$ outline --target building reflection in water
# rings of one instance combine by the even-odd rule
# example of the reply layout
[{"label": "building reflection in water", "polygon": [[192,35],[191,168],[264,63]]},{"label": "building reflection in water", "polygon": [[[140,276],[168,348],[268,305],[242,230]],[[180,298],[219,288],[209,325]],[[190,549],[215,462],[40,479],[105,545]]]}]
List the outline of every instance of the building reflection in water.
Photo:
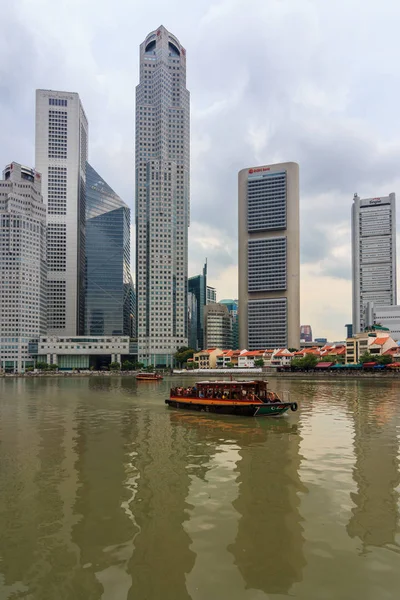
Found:
[{"label": "building reflection in water", "polygon": [[378,403],[376,397],[368,398],[361,387],[359,402],[353,407],[355,464],[353,471],[353,476],[358,490],[350,495],[355,505],[352,511],[352,516],[346,529],[350,537],[358,537],[361,541],[364,552],[367,546],[384,546],[396,544],[396,536],[399,532],[399,515],[398,510],[399,494],[396,490],[400,484],[399,465],[399,434],[397,425],[399,412],[396,395],[391,394],[391,400],[383,398]]},{"label": "building reflection in water", "polygon": [[39,598],[44,600],[65,597],[70,592],[74,575],[79,559],[79,549],[71,540],[71,520],[76,490],[76,474],[73,467],[76,456],[74,448],[76,434],[73,410],[61,410],[52,403],[58,384],[52,379],[26,382],[32,399],[30,403],[20,403],[14,421],[8,420],[8,429],[1,432],[2,450],[9,459],[2,462],[2,472],[0,478],[6,485],[0,485],[0,562],[6,588],[10,593],[7,598]]},{"label": "building reflection in water", "polygon": [[192,441],[192,437],[184,428],[173,426],[164,413],[154,412],[137,412],[137,421],[132,468],[138,474],[134,478],[134,493],[129,507],[137,527],[137,531],[133,541],[134,549],[129,565],[129,571],[132,577],[132,585],[128,597],[132,600],[139,598],[163,598],[172,597],[176,600],[187,600],[191,599],[186,586],[186,576],[193,567],[195,556],[190,549],[190,539],[184,528],[184,523],[187,519],[189,506],[186,501],[190,482],[187,466],[187,458]]},{"label": "building reflection in water", "polygon": [[237,465],[239,488],[239,495],[233,504],[240,516],[236,539],[229,549],[233,555],[237,566],[248,588],[260,590],[267,594],[287,594],[295,583],[301,581],[305,564],[303,531],[299,509],[299,492],[306,491],[299,478],[300,457],[299,450],[300,438],[296,425],[292,425],[285,419],[260,421],[262,434],[260,443],[242,446],[240,451],[241,459]]}]

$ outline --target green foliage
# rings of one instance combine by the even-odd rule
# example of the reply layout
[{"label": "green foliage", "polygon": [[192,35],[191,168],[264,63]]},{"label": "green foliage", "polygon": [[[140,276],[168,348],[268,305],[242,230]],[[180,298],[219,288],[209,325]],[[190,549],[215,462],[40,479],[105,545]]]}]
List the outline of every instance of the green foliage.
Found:
[{"label": "green foliage", "polygon": [[144,363],[139,362],[135,362],[134,364],[133,362],[133,369],[136,370],[140,370],[144,368]]},{"label": "green foliage", "polygon": [[288,348],[289,352],[290,352],[294,353],[292,352],[296,352],[299,350],[295,348]]},{"label": "green foliage", "polygon": [[121,364],[118,362],[113,362],[109,364],[110,370],[116,371],[121,369]]},{"label": "green foliage", "polygon": [[328,362],[337,363],[338,361],[338,357],[335,355],[327,355],[322,357],[323,362]]},{"label": "green foliage", "polygon": [[125,360],[122,364],[122,370],[127,371],[133,370],[134,368],[134,367],[133,363],[128,360]]},{"label": "green foliage", "polygon": [[393,357],[390,355],[384,355],[377,357],[376,360],[379,363],[377,364],[385,365],[389,364],[393,362]]},{"label": "green foliage", "polygon": [[33,366],[29,366],[25,368],[25,372],[31,372],[35,369],[34,368]]},{"label": "green foliage", "polygon": [[312,354],[307,354],[302,358],[296,358],[292,359],[291,364],[292,367],[301,369],[305,370],[309,370],[314,369],[318,362],[319,362],[318,357]]},{"label": "green foliage", "polygon": [[377,357],[375,357],[368,352],[364,352],[359,358],[359,362],[363,364],[369,362],[375,362]]},{"label": "green foliage", "polygon": [[47,370],[49,365],[48,364],[47,362],[37,362],[35,366],[36,369],[41,370]]},{"label": "green foliage", "polygon": [[255,367],[263,367],[264,365],[264,360],[261,358],[257,359],[254,362]]},{"label": "green foliage", "polygon": [[227,366],[225,367],[230,369],[235,367],[234,363],[230,362],[229,362],[225,365]]},{"label": "green foliage", "polygon": [[58,365],[56,364],[49,364],[48,366],[48,370],[50,370],[54,371],[58,369]]},{"label": "green foliage", "polygon": [[182,364],[186,363],[188,359],[193,358],[195,351],[194,349],[187,347],[182,347],[178,349],[179,350],[175,353],[174,357],[177,363],[181,366],[182,366]]},{"label": "green foliage", "polygon": [[143,369],[147,372],[153,372],[155,369],[154,365],[149,365]]}]

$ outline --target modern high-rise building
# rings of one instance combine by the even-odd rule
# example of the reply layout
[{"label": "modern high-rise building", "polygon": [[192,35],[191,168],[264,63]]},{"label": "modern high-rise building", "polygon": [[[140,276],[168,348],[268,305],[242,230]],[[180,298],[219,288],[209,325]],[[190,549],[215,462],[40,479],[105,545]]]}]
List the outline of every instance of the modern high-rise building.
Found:
[{"label": "modern high-rise building", "polygon": [[302,325],[300,328],[300,341],[308,342],[312,342],[312,329],[310,325]]},{"label": "modern high-rise building", "polygon": [[87,162],[86,171],[86,250],[87,270],[85,335],[131,335],[133,330],[133,284],[130,269],[130,209],[92,167]]},{"label": "modern high-rise building", "polygon": [[190,169],[190,99],[186,84],[186,52],[176,37],[161,26],[156,30],[150,33],[140,47],[140,82],[136,89],[136,279],[139,362],[172,367],[174,354],[179,347],[188,345],[187,275]]},{"label": "modern high-rise building", "polygon": [[28,351],[28,344],[30,340],[46,333],[46,282],[47,278],[46,255],[46,208],[41,195],[41,173],[14,162],[5,168],[0,186],[0,348],[0,370],[22,372],[33,363]]},{"label": "modern high-rise building", "polygon": [[202,274],[188,278],[188,290],[189,294],[193,294],[196,300],[196,304],[190,297],[190,303],[189,310],[191,313],[189,321],[190,330],[189,335],[191,342],[190,346],[196,350],[200,350],[204,348],[204,309],[207,303],[207,260],[203,267]]},{"label": "modern high-rise building", "polygon": [[367,302],[373,302],[377,305],[384,306],[396,305],[397,299],[396,262],[396,203],[395,194],[392,193],[385,197],[362,199],[355,193],[352,208],[352,273],[353,295],[353,334],[364,331],[365,325],[365,309]]},{"label": "modern high-rise building", "polygon": [[216,288],[209,286],[207,286],[206,295],[206,304],[215,303],[217,302],[217,299]]},{"label": "modern high-rise building", "polygon": [[74,93],[48,90],[36,90],[36,130],[35,159],[36,169],[42,173],[42,195],[47,208],[47,217],[48,317],[47,326],[49,335],[78,335],[84,333],[85,317],[85,287],[86,271],[85,242],[86,164],[88,152],[88,122],[78,95]]},{"label": "modern high-rise building", "polygon": [[230,299],[220,300],[219,304],[225,305],[229,312],[231,318],[232,324],[232,340],[231,349],[235,350],[239,349],[239,325],[238,304],[238,300]]},{"label": "modern high-rise building", "polygon": [[205,340],[204,349],[213,348],[219,348],[225,350],[232,349],[232,320],[229,313],[228,308],[224,305],[216,303],[209,303],[204,310],[204,330]]},{"label": "modern high-rise building", "polygon": [[289,162],[278,164],[243,169],[239,173],[239,306],[240,314],[239,329],[240,347],[250,350],[273,348],[299,348],[300,318],[300,290],[299,273],[300,269],[299,250],[299,168],[296,163]]}]

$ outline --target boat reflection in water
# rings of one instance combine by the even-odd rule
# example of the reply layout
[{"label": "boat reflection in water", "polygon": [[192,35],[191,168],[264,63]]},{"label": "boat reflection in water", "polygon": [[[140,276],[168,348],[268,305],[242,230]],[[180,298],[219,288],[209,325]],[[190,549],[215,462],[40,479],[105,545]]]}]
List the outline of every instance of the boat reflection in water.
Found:
[{"label": "boat reflection in water", "polygon": [[[243,590],[230,591],[230,597],[239,598],[249,589],[259,590],[267,594],[288,594],[295,583],[301,581],[305,565],[303,529],[299,512],[299,492],[306,491],[299,478],[300,457],[299,452],[300,437],[297,425],[285,420],[250,420],[245,418],[198,415],[176,411],[170,414],[171,421],[187,429],[188,433],[205,442],[208,448],[220,448],[224,441],[229,440],[231,447],[236,447],[240,458],[234,465],[235,495],[232,503],[233,511],[231,520],[234,533],[226,548],[226,552],[230,554],[241,578]],[[217,508],[213,486],[209,485],[205,492],[221,519],[227,509],[223,507]],[[210,524],[210,536],[218,537],[211,528],[221,528],[221,535],[226,535],[227,528],[216,519]],[[227,563],[218,549],[220,565]],[[232,570],[230,579],[238,578]],[[204,484],[210,484],[210,474]],[[205,550],[203,539],[201,547]],[[195,538],[192,547],[196,547]]]}]

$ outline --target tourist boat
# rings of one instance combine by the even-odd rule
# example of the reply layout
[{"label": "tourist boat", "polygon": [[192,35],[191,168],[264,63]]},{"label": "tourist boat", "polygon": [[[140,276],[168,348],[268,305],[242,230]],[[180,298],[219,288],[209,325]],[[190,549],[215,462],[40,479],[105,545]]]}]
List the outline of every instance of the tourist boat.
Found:
[{"label": "tourist boat", "polygon": [[263,380],[241,381],[204,381],[196,383],[194,387],[182,388],[171,388],[169,398],[164,401],[170,407],[224,414],[229,414],[243,416],[280,416],[289,410],[296,411],[298,407],[297,403],[282,401],[276,393],[267,389],[267,382]]},{"label": "tourist boat", "polygon": [[156,373],[149,373],[145,372],[143,373],[138,373],[136,376],[136,380],[143,381],[159,381],[163,379],[164,378],[160,375]]}]

